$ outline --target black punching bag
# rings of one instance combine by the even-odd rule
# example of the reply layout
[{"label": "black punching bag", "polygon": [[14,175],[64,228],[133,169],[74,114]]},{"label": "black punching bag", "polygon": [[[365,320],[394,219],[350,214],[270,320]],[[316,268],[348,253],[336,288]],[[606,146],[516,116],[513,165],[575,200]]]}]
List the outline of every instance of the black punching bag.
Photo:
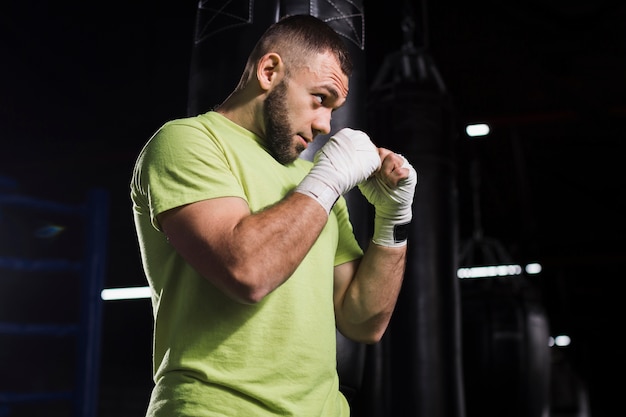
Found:
[{"label": "black punching bag", "polygon": [[[350,79],[350,93],[346,104],[333,114],[332,133],[344,127],[364,129],[365,117],[365,92],[364,17],[362,0],[334,3],[323,1],[235,0],[227,2],[220,2],[200,0],[198,6],[190,75],[188,114],[194,115],[206,112],[222,102],[234,88],[238,82],[249,53],[265,29],[283,16],[298,14],[310,14],[325,21],[344,38],[354,61],[354,71]],[[349,341],[338,333],[338,369],[342,391],[350,401],[360,387],[366,347]],[[362,245],[366,244],[369,234],[365,201],[357,190],[346,195],[353,225],[358,239]],[[329,139],[327,135],[316,138],[315,142],[301,156],[312,161],[314,153]]]},{"label": "black punching bag", "polygon": [[461,282],[464,373],[468,417],[544,417],[550,415],[551,358],[549,344],[549,324],[539,293],[523,275],[499,278],[465,279]]},{"label": "black punching bag", "polygon": [[[413,219],[410,227],[405,278],[387,336],[389,351],[386,355],[390,398],[384,416],[462,417],[465,412],[463,391],[459,284],[456,276],[458,243],[456,171],[453,145],[456,131],[450,99],[431,59],[424,51],[413,47],[411,33],[407,33],[406,43],[398,53],[389,55],[372,86],[368,119],[372,125],[372,133],[382,145],[406,156],[419,174],[413,208]],[[405,27],[412,28],[411,21],[404,21]]]}]

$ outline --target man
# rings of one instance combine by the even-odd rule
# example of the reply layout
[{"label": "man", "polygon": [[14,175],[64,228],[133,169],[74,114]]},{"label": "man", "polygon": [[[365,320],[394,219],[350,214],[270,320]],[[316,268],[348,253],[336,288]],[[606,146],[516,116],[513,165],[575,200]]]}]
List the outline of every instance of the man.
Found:
[{"label": "man", "polygon": [[[139,155],[131,183],[134,218],[145,272],[151,288],[154,318],[154,387],[147,416],[257,416],[349,416],[349,405],[340,391],[336,365],[336,328],[348,338],[363,343],[377,343],[387,328],[403,279],[406,250],[406,226],[411,219],[411,207],[416,181],[415,169],[401,156],[375,146],[365,133],[347,128],[336,133],[318,152],[313,163],[298,157],[318,134],[330,134],[331,113],[346,101],[352,65],[342,39],[322,21],[310,16],[292,16],[280,20],[263,35],[251,53],[237,88],[214,110],[198,116],[168,122],[157,131]],[[354,236],[343,194],[357,185],[376,209],[373,241],[363,252]]]}]

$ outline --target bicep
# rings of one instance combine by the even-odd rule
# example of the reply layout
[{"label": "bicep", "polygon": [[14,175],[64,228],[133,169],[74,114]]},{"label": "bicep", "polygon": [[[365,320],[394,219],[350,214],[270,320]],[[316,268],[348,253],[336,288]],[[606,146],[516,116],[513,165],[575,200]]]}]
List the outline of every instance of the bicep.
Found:
[{"label": "bicep", "polygon": [[227,257],[230,239],[235,228],[242,218],[250,214],[247,203],[242,199],[237,197],[220,197],[192,203],[166,211],[158,216],[159,223],[169,242],[180,255],[197,270],[202,273],[206,268],[208,264],[219,264],[219,260]]}]

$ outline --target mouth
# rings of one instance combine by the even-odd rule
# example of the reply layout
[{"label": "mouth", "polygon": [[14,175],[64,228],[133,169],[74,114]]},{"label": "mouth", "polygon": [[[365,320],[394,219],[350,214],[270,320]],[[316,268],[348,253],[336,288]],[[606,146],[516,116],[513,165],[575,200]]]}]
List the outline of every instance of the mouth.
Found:
[{"label": "mouth", "polygon": [[312,139],[308,139],[305,137],[301,135],[297,135],[300,139],[302,143],[302,144],[305,148],[305,150],[312,141]]}]

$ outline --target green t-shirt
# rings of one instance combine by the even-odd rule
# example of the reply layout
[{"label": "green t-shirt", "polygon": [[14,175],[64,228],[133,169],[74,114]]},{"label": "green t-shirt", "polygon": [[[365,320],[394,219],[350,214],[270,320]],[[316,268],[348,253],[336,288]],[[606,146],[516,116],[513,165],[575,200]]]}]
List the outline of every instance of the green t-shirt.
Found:
[{"label": "green t-shirt", "polygon": [[241,304],[230,299],[192,269],[169,245],[156,220],[158,214],[175,207],[202,200],[226,196],[242,197],[254,213],[280,200],[299,183],[313,165],[302,158],[288,165],[281,165],[268,153],[259,137],[215,112],[209,112],[203,115],[167,122],[149,141],[139,155],[131,183],[131,196],[136,229],[144,268],[151,289],[154,320],[154,388],[147,415],[156,417],[189,416],[261,417],[265,416],[344,417],[349,415],[348,403],[340,392],[336,365],[336,338],[333,304],[333,266],[361,257],[362,251],[354,237],[345,199],[338,200],[320,236],[297,270],[283,285],[254,305]]}]

